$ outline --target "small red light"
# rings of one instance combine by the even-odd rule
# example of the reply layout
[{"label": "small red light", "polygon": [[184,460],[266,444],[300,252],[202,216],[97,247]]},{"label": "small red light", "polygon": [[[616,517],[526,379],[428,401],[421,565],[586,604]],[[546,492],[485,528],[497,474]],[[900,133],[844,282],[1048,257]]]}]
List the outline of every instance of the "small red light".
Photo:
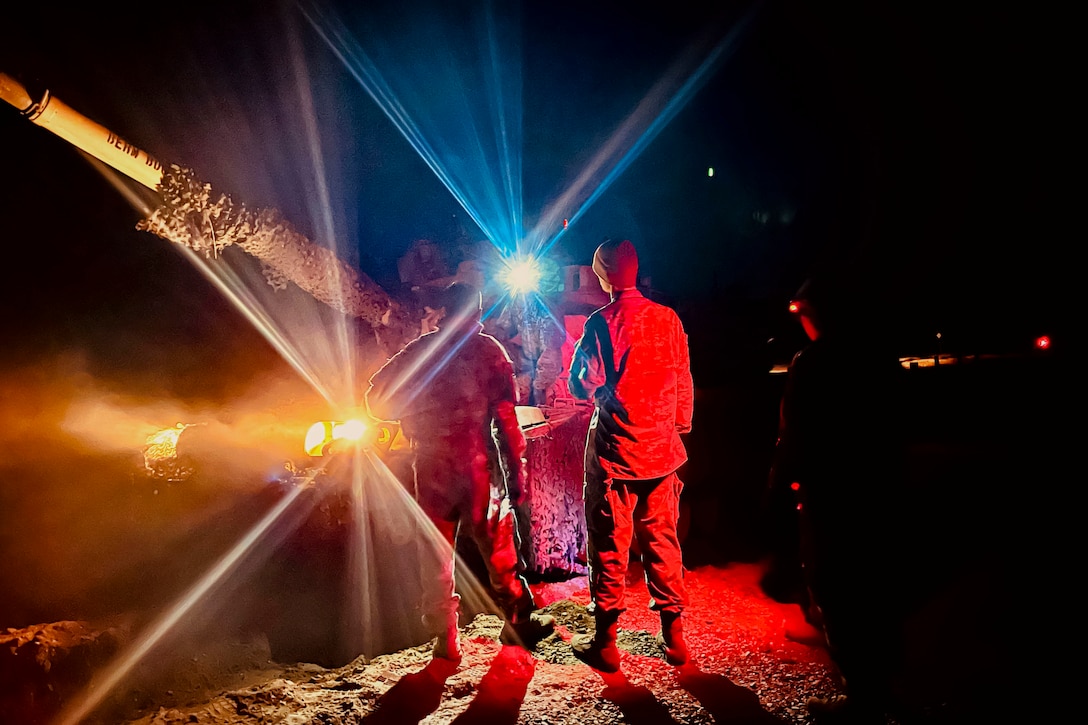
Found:
[{"label": "small red light", "polygon": [[799,307],[798,303],[794,302],[790,302],[788,307],[789,313],[796,313],[799,311]]},{"label": "small red light", "polygon": [[800,484],[797,482],[793,482],[790,486],[792,490],[797,491],[800,489]]},{"label": "small red light", "polygon": [[1044,335],[1039,337],[1035,341],[1035,347],[1038,349],[1049,349],[1051,342],[1049,337]]},{"label": "small red light", "polygon": [[564,219],[563,222],[563,228],[566,229],[568,228],[568,219]]}]

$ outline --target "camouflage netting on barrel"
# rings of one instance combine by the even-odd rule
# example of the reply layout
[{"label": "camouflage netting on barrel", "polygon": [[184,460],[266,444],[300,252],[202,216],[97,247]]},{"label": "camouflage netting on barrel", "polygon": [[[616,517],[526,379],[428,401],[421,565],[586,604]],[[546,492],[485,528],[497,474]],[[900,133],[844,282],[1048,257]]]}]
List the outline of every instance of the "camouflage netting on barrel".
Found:
[{"label": "camouflage netting on barrel", "polygon": [[332,250],[312,242],[299,232],[275,209],[252,210],[224,195],[214,199],[211,185],[200,181],[190,169],[172,165],[165,170],[158,190],[164,203],[147,218],[138,223],[137,228],[189,248],[209,258],[215,258],[228,246],[236,246],[261,262],[266,279],[274,288],[282,289],[291,281],[318,300],[343,313],[364,320],[373,327],[403,327],[404,343],[418,334],[418,320],[403,320],[399,307],[382,288],[364,274],[341,261]]},{"label": "camouflage netting on barrel", "polygon": [[519,517],[523,553],[528,571],[543,575],[582,575],[586,573],[586,529],[582,502],[583,462],[585,442],[591,411],[588,406],[572,406],[561,413],[553,411],[547,433],[529,438],[527,453],[529,469],[529,494]]}]

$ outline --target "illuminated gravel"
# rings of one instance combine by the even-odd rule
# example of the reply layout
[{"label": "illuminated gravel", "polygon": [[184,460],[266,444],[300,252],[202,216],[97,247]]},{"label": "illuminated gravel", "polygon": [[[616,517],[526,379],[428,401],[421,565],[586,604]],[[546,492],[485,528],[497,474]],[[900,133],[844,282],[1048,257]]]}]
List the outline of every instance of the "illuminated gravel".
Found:
[{"label": "illuminated gravel", "polygon": [[646,587],[637,580],[629,590],[629,608],[620,621],[619,645],[624,652],[621,675],[601,675],[573,658],[568,640],[592,625],[584,577],[556,584],[535,585],[539,602],[558,619],[557,632],[539,644],[532,658],[517,647],[501,647],[497,639],[501,624],[496,617],[481,615],[462,629],[464,657],[457,671],[428,679],[429,645],[422,645],[336,669],[268,663],[248,673],[229,673],[248,686],[215,691],[215,672],[199,679],[212,685],[202,691],[172,691],[166,703],[144,709],[141,717],[128,721],[133,725],[295,723],[419,722],[424,723],[504,722],[543,725],[633,722],[718,723],[808,723],[805,700],[839,691],[826,651],[787,640],[784,635],[785,621],[801,616],[797,606],[779,604],[765,597],[758,588],[759,566],[740,564],[689,570],[687,579],[691,603],[685,621],[693,663],[681,670],[668,665],[654,639],[659,627],[657,616],[648,609]]}]

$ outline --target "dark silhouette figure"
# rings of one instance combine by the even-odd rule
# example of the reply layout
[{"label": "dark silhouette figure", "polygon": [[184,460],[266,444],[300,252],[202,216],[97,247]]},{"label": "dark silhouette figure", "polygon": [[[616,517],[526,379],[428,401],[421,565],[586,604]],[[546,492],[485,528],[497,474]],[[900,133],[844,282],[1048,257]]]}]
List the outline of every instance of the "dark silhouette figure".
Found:
[{"label": "dark silhouette figure", "polygon": [[881,327],[871,322],[878,300],[843,269],[809,279],[790,304],[811,342],[792,359],[781,403],[779,436],[769,481],[770,495],[779,498],[790,496],[796,511],[798,552],[813,624],[821,628],[831,655],[843,680],[845,696],[809,702],[810,713],[820,722],[883,722],[885,711],[892,707],[891,688],[901,656],[902,597],[897,593],[902,528],[895,519],[905,467],[901,396],[905,371],[881,339]]}]

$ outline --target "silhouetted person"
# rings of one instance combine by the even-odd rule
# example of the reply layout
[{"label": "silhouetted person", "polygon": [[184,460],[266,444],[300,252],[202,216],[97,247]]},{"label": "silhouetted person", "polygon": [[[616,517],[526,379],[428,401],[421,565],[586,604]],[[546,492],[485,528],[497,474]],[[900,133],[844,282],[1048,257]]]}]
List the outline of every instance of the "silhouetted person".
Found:
[{"label": "silhouetted person", "polygon": [[811,342],[793,357],[781,403],[779,436],[770,478],[771,486],[796,497],[799,553],[809,597],[817,612],[814,623],[821,626],[831,655],[844,682],[845,696],[809,701],[810,712],[819,722],[884,723],[884,711],[892,707],[891,686],[901,656],[901,597],[896,595],[899,529],[896,519],[904,465],[900,399],[904,370],[882,342],[879,326],[866,324],[875,302],[840,271],[810,279],[790,303]]},{"label": "silhouetted person", "polygon": [[[512,362],[500,342],[482,331],[480,291],[469,285],[456,281],[445,290],[445,315],[436,329],[410,342],[371,377],[365,401],[372,416],[384,420],[398,420],[413,453],[414,497],[451,548],[437,572],[424,572],[424,623],[436,638],[434,656],[455,660],[460,658],[458,634],[459,597],[454,580],[456,540],[464,530],[475,540],[506,619],[502,640],[531,648],[552,631],[555,619],[534,612],[534,598],[522,573],[514,509],[526,491],[526,441],[516,416],[517,393]],[[492,461],[498,460],[505,491],[494,485]]]},{"label": "silhouetted person", "polygon": [[588,534],[589,580],[596,628],[593,636],[582,635],[571,641],[576,657],[600,670],[613,673],[620,668],[620,653],[616,646],[617,620],[625,608],[625,583],[633,536],[640,548],[652,609],[660,613],[663,628],[660,637],[668,663],[679,666],[689,659],[682,629],[682,615],[687,602],[682,557],[677,528],[682,483],[676,471],[688,458],[680,436],[690,431],[693,412],[693,389],[687,336],[675,311],[645,298],[636,287],[638,260],[634,245],[628,240],[609,240],[597,247],[592,266],[611,302],[589,315],[572,357],[568,387],[575,397],[595,401],[585,452],[584,503]]}]

